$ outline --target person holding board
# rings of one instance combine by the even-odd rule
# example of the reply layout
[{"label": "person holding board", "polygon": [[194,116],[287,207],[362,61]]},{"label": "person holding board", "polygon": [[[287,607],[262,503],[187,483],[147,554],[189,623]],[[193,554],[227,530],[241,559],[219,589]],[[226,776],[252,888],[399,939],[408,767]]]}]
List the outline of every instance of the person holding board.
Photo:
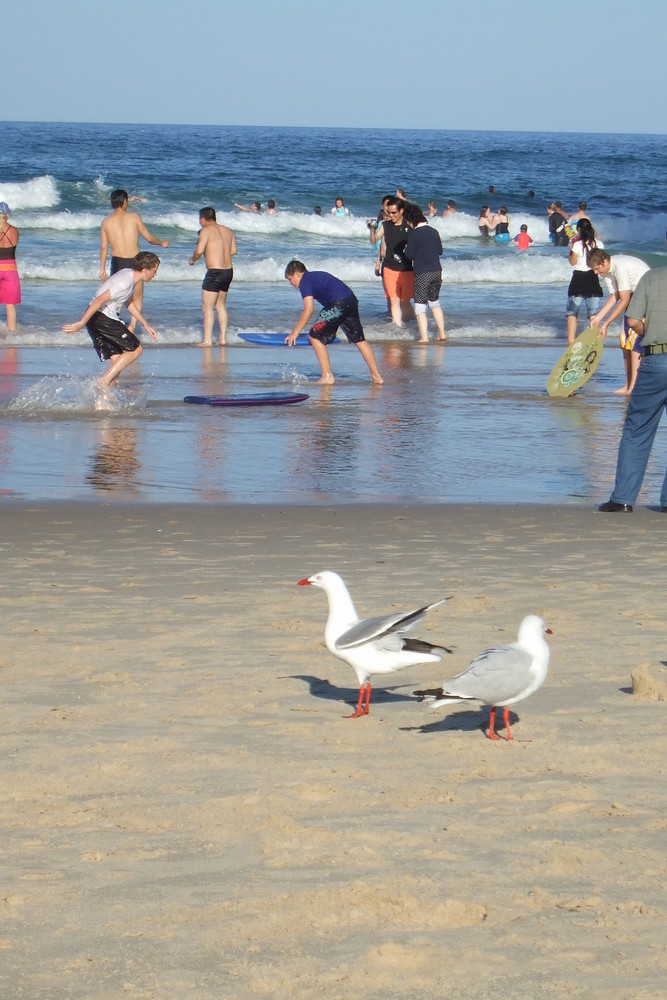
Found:
[{"label": "person holding board", "polygon": [[383,384],[371,345],[366,341],[359,315],[357,298],[348,286],[329,272],[321,271],[309,272],[302,262],[294,259],[286,266],[285,277],[291,285],[299,290],[303,300],[303,309],[297,324],[284,341],[290,347],[294,346],[298,336],[307,326],[314,312],[314,299],[323,306],[317,321],[309,331],[309,341],[314,350],[321,369],[319,384],[333,384],[335,380],[331,370],[327,345],[333,341],[338,329],[342,328],[349,342],[355,344],[368,366],[374,384]]}]

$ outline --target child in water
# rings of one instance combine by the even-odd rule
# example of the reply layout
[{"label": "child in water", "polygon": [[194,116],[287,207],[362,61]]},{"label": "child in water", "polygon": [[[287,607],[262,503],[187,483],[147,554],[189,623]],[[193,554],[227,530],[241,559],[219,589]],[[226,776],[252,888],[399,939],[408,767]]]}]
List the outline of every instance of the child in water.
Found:
[{"label": "child in water", "polygon": [[512,240],[516,243],[519,250],[526,250],[534,242],[528,233],[528,228],[526,224],[522,224],[520,227],[520,232]]}]

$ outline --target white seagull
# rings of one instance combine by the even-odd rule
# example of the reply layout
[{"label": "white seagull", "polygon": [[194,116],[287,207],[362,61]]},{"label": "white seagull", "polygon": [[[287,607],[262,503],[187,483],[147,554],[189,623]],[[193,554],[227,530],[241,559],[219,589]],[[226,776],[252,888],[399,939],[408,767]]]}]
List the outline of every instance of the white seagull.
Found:
[{"label": "white seagull", "polygon": [[352,666],[357,676],[360,687],[356,711],[349,718],[356,718],[368,714],[372,687],[370,681],[371,674],[391,673],[408,666],[441,660],[444,653],[451,653],[449,649],[404,635],[422,621],[428,611],[444,603],[447,598],[409,612],[360,620],[344,582],[338,574],[324,570],[298,582],[298,586],[312,585],[321,588],[328,595],[329,613],[324,633],[325,645],[332,654]]},{"label": "white seagull", "polygon": [[503,718],[508,740],[512,739],[509,721],[509,707],[525,699],[539,689],[546,678],[549,659],[549,648],[543,636],[553,634],[541,618],[535,615],[528,615],[520,624],[517,642],[488,648],[479,654],[470,664],[466,671],[445,682],[441,688],[435,691],[416,691],[416,695],[436,699],[431,702],[431,708],[471,700],[490,707],[489,729],[486,735],[492,740],[500,739],[495,732],[495,715],[497,707],[502,706],[504,710]]}]

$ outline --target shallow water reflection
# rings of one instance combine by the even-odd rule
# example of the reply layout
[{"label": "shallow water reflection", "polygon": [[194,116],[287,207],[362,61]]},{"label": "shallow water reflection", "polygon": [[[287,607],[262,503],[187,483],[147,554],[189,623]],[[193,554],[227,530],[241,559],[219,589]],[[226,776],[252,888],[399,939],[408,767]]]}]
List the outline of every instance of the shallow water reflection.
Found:
[{"label": "shallow water reflection", "polygon": [[[343,345],[332,348],[332,364],[338,380],[333,387],[316,386],[317,367],[311,352],[273,348],[229,348],[211,352],[180,347],[148,350],[122,388],[122,405],[117,412],[101,413],[48,399],[48,379],[62,379],[63,351],[44,348],[21,351],[0,386],[0,488],[18,497],[198,502],[377,502],[590,503],[609,496],[625,403],[611,392],[618,380],[621,360],[616,350],[605,351],[599,371],[584,390],[568,400],[549,400],[543,384],[559,353],[559,346],[416,346],[406,343],[374,345],[386,385],[373,387],[357,350]],[[306,390],[311,399],[296,406],[230,409],[183,405],[184,395],[271,391]],[[661,427],[644,489],[646,502],[655,502],[664,470],[667,430]],[[82,374],[71,378],[90,381],[91,356],[68,355]],[[31,405],[10,405],[18,397]]]}]

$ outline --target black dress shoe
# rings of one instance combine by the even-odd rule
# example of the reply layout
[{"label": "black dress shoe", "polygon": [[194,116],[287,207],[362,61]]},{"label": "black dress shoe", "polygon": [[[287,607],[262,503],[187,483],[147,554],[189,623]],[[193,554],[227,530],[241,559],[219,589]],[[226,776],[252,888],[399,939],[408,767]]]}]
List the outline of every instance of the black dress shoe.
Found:
[{"label": "black dress shoe", "polygon": [[633,506],[628,504],[624,504],[609,500],[609,501],[599,506],[598,510],[601,512],[622,512],[629,513],[633,512]]}]

